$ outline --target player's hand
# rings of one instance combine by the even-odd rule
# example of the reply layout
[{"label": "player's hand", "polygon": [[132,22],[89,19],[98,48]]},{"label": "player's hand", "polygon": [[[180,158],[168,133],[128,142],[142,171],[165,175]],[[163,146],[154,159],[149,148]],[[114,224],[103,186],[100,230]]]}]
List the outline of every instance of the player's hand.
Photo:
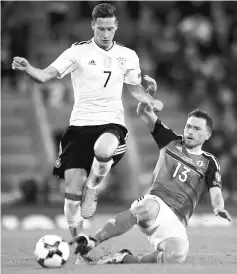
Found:
[{"label": "player's hand", "polygon": [[155,99],[151,101],[149,105],[150,109],[151,107],[151,110],[155,111],[153,112],[156,113],[160,112],[163,108],[163,103],[160,101]]},{"label": "player's hand", "polygon": [[147,82],[147,87],[148,85],[147,92],[153,97],[154,97],[156,93],[157,89],[157,84],[155,80],[149,76],[147,75],[145,75],[144,78]]},{"label": "player's hand", "polygon": [[14,57],[13,60],[12,65],[12,69],[15,70],[25,71],[29,66],[30,65],[28,61],[24,58],[20,57]]},{"label": "player's hand", "polygon": [[137,110],[137,114],[141,116],[141,115],[145,113],[148,114],[152,112],[154,112],[156,114],[162,110],[163,108],[163,103],[161,101],[157,100],[152,100],[154,101],[151,101],[150,105],[147,103],[141,103],[141,101],[138,105]]},{"label": "player's hand", "polygon": [[214,212],[216,216],[219,216],[226,219],[231,222],[232,221],[231,217],[228,212],[228,211],[222,208],[218,208],[218,207],[214,209]]},{"label": "player's hand", "polygon": [[145,113],[151,113],[152,111],[151,107],[146,103],[143,103],[139,102],[137,109],[137,114],[140,115],[144,114]]}]

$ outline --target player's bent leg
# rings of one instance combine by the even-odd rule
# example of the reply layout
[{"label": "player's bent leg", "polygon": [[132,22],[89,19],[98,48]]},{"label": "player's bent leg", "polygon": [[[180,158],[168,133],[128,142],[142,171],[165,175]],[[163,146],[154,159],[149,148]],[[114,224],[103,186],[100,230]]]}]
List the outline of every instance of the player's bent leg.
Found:
[{"label": "player's bent leg", "polygon": [[159,244],[159,248],[163,251],[160,254],[160,258],[161,262],[166,263],[184,263],[186,259],[189,249],[189,244],[188,240],[185,240],[180,238],[172,237],[173,238],[168,238]]},{"label": "player's bent leg", "polygon": [[118,137],[111,133],[107,132],[101,135],[97,140],[95,144],[94,149],[95,157],[94,157],[90,173],[87,181],[83,199],[82,208],[82,215],[86,220],[92,217],[96,210],[97,205],[97,201],[98,187],[101,182],[106,176],[109,172],[113,163],[112,157],[117,149],[119,142]]},{"label": "player's bent leg", "polygon": [[113,218],[107,221],[107,223],[92,236],[98,243],[102,243],[102,242],[111,238],[119,236],[125,233],[130,230],[133,226],[137,224],[137,218],[133,211],[130,209],[120,213]]},{"label": "player's bent leg", "polygon": [[188,254],[189,246],[188,240],[186,240],[178,238],[169,238],[165,240],[158,247],[162,249],[157,249],[157,250],[148,254],[145,254],[140,256],[136,256],[130,253],[126,254],[122,259],[120,263],[124,263],[128,264],[135,263],[156,263],[160,264],[164,263],[168,264],[175,263],[184,263]]},{"label": "player's bent leg", "polygon": [[183,239],[177,238],[168,238],[162,242],[159,246],[159,248],[163,248],[150,253],[139,256],[134,255],[128,250],[123,250],[119,252],[112,255],[107,256],[98,262],[98,264],[125,264],[149,263],[156,263],[160,264],[164,263],[168,264],[175,263],[184,263],[186,259],[189,247],[188,241]]},{"label": "player's bent leg", "polygon": [[[174,214],[172,211],[168,210],[168,207],[163,205],[161,200],[155,198],[148,195],[137,200],[132,204],[131,209],[134,213],[137,219],[137,223],[142,231],[149,236],[149,240],[155,249],[154,252],[140,256],[136,256],[128,252],[119,252],[113,255],[108,256],[102,260],[102,263],[176,263],[183,263],[187,256],[189,245],[185,229],[182,224]],[[181,236],[167,236],[170,234],[174,235],[176,234]],[[175,226],[175,229],[171,226]]]},{"label": "player's bent leg", "polygon": [[96,188],[104,178],[109,172],[113,163],[112,158],[114,154],[118,147],[119,142],[118,137],[114,134],[109,132],[105,132],[98,138],[95,144],[94,149],[95,157],[93,161],[92,167],[87,181],[87,185],[91,188]]},{"label": "player's bent leg", "polygon": [[78,244],[77,252],[83,255],[87,254],[89,252],[98,245],[103,242],[114,237],[120,236],[130,230],[137,222],[137,218],[135,214],[130,209],[120,213],[113,218],[107,221],[107,223],[100,229],[90,236],[84,235],[86,234],[80,234],[78,238],[79,239]]},{"label": "player's bent leg", "polygon": [[146,228],[154,229],[153,225],[154,227],[155,222],[160,210],[160,207],[159,202],[151,198],[142,197],[134,202],[133,203],[131,206],[131,210],[133,211],[137,218],[137,222],[138,226],[142,229],[148,229]]},{"label": "player's bent leg", "polygon": [[139,199],[135,201],[132,205],[130,209],[120,213],[118,215],[111,219],[100,229],[93,235],[91,237],[95,244],[90,245],[90,241],[82,235],[81,240],[81,249],[79,246],[78,252],[82,254],[91,250],[91,246],[93,246],[93,248],[104,241],[114,237],[120,236],[130,230],[134,225],[139,224],[139,227],[144,228],[151,228],[153,229],[155,221],[159,212],[159,204],[156,200],[149,198],[144,199]]},{"label": "player's bent leg", "polygon": [[83,169],[69,169],[65,171],[65,195],[64,210],[65,218],[69,226],[69,229],[74,240],[75,239],[81,231],[83,226],[83,219],[81,215],[81,204],[83,188],[87,178],[87,172]]}]

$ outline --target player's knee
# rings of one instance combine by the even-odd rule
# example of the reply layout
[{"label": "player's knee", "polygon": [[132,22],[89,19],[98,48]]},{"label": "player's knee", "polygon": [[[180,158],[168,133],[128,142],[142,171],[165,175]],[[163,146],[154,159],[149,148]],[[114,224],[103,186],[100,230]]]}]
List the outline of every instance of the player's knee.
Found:
[{"label": "player's knee", "polygon": [[113,163],[113,162],[112,158],[103,159],[96,157],[95,157],[93,161],[92,168],[94,172],[98,175],[105,175],[103,176],[107,175],[110,170]]},{"label": "player's knee", "polygon": [[99,137],[94,146],[94,152],[96,157],[103,159],[107,159],[113,156],[118,147],[119,142],[117,138],[114,134],[110,133],[104,133]]},{"label": "player's knee", "polygon": [[87,179],[87,172],[83,169],[73,169],[69,170],[66,170],[65,173],[65,192],[67,193],[79,195],[83,192],[82,191],[83,187]]},{"label": "player's knee", "polygon": [[167,263],[183,263],[186,259],[189,248],[189,244],[187,240],[182,239],[178,238],[168,238],[162,242],[160,247],[164,250],[164,262]]},{"label": "player's knee", "polygon": [[157,216],[159,212],[159,204],[155,201],[151,199],[147,199],[145,200],[141,200],[139,203],[139,200],[137,200],[132,204],[131,208],[133,211],[137,216],[139,225],[143,227],[145,227],[150,226],[150,222],[154,220]]},{"label": "player's knee", "polygon": [[183,250],[179,250],[181,251],[174,251],[164,252],[164,261],[167,263],[184,263],[186,259],[187,255],[187,252]]},{"label": "player's knee", "polygon": [[140,218],[138,219],[142,219],[142,217],[147,215],[149,211],[149,208],[147,204],[143,203],[140,203],[136,201],[138,200],[134,201],[132,205],[131,204],[131,208],[135,214]]}]

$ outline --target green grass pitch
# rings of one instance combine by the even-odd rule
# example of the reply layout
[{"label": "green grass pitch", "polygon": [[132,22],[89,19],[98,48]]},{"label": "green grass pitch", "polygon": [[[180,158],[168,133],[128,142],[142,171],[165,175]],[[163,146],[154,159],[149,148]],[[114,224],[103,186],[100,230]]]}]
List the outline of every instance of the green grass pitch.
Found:
[{"label": "green grass pitch", "polygon": [[[181,265],[157,265],[153,264],[131,265],[75,265],[75,256],[72,248],[69,261],[60,269],[45,269],[39,266],[34,257],[34,250],[37,240],[42,236],[46,234],[55,234],[61,236],[66,240],[70,240],[69,232],[66,230],[54,229],[56,230],[34,230],[30,231],[16,230],[12,231],[2,230],[1,261],[2,274],[41,274],[46,273],[69,274],[83,274],[110,273],[117,274],[121,273],[125,274],[129,273],[140,274],[144,273],[155,274],[169,274],[173,273],[178,274],[193,274],[197,273],[212,274],[226,274],[237,273],[237,231],[236,227],[191,227],[187,230],[190,242],[190,251],[185,264]],[[115,252],[122,248],[127,248],[136,254],[151,252],[151,248],[145,236],[136,227],[129,232],[121,237],[115,238],[104,243],[91,252],[92,257],[98,258],[103,255],[111,252]],[[105,220],[102,215],[101,218],[97,218],[90,229],[86,232],[90,233],[104,224]]]}]

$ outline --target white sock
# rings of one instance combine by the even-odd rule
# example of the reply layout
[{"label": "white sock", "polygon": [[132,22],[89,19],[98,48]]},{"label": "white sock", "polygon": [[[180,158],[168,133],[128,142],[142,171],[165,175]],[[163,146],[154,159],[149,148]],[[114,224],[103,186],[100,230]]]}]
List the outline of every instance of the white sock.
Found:
[{"label": "white sock", "polygon": [[100,183],[106,176],[109,172],[113,163],[113,162],[112,158],[110,161],[104,162],[100,162],[94,157],[93,163],[92,164],[91,171],[87,180],[87,186],[92,189],[94,189],[98,187]]},{"label": "white sock", "polygon": [[71,233],[73,238],[77,237],[80,232],[82,231],[83,225],[83,218],[81,215],[81,201],[76,201],[70,200],[65,198],[64,207],[64,212],[65,218],[69,226],[69,229]]}]

